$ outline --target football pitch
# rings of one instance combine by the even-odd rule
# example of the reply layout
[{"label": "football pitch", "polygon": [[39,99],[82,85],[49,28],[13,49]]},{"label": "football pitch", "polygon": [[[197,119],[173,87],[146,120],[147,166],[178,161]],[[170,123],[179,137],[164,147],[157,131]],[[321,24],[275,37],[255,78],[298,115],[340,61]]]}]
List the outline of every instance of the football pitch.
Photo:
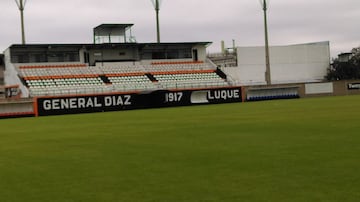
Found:
[{"label": "football pitch", "polygon": [[157,201],[176,202],[217,201],[221,202],[244,201],[258,202],[273,201],[306,202],[310,201],[343,202],[360,201],[360,96],[322,98],[257,102],[170,108],[59,116],[0,120],[0,201],[9,202],[25,201],[78,202]]}]

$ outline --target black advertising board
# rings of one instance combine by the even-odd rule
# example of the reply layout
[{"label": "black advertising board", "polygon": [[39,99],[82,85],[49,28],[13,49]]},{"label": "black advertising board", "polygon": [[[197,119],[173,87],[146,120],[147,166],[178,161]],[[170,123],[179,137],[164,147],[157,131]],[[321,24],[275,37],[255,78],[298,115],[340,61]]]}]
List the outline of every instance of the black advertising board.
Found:
[{"label": "black advertising board", "polygon": [[173,91],[167,91],[160,95],[162,102],[162,106],[182,106],[186,105],[207,104],[229,103],[232,102],[241,102],[242,100],[241,92],[241,88],[220,88],[218,89],[213,89],[195,90]]},{"label": "black advertising board", "polygon": [[[77,96],[45,97],[41,97],[36,99],[37,115],[41,116],[52,115],[70,114],[85,113],[99,112],[110,111],[116,111],[132,109],[137,105],[136,101],[138,97],[138,94],[110,94],[108,95],[87,95]],[[139,105],[138,108],[142,108]]]},{"label": "black advertising board", "polygon": [[36,115],[39,116],[85,113],[115,111],[149,108],[184,106],[204,104],[212,104],[236,102],[242,102],[241,87],[237,87],[235,88],[222,88],[214,89],[192,90],[179,90],[175,91],[163,90],[148,92],[121,94],[111,94],[89,95],[70,96],[48,97],[42,97],[36,98],[35,107],[37,108]]},{"label": "black advertising board", "polygon": [[349,83],[348,85],[348,89],[351,90],[359,90],[360,88],[360,83]]}]

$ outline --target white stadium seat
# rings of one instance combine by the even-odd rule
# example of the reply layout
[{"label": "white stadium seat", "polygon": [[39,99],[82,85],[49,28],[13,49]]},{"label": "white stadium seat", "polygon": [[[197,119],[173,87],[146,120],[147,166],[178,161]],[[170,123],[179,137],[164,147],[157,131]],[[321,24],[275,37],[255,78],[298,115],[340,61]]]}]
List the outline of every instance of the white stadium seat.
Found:
[{"label": "white stadium seat", "polygon": [[201,88],[206,88],[218,86],[221,87],[229,85],[227,81],[219,76],[215,71],[215,67],[210,64],[203,62],[193,62],[170,62],[146,64],[135,63],[99,63],[94,66],[81,65],[77,64],[72,66],[71,64],[60,65],[34,66],[27,66],[23,68],[20,67],[19,75],[23,77],[29,89],[31,96],[45,96],[52,95],[75,94],[101,93],[112,92],[140,91],[145,90],[168,89]]}]

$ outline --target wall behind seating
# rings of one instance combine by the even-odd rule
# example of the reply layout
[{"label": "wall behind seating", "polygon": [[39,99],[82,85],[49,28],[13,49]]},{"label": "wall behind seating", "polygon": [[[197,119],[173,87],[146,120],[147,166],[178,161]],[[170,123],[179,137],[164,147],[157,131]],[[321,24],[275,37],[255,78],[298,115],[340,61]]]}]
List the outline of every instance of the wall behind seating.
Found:
[{"label": "wall behind seating", "polygon": [[[288,83],[315,82],[322,81],[324,78],[330,65],[330,57],[329,42],[319,42],[317,43],[301,44],[297,45],[281,46],[270,46],[270,53],[271,79],[274,84]],[[252,85],[258,83],[265,83],[265,51],[264,47],[239,47],[237,50],[238,64],[237,73],[235,75],[240,83]]]},{"label": "wall behind seating", "polygon": [[89,53],[89,59],[90,64],[94,65],[96,61],[120,61],[124,60],[128,61],[135,60],[133,61],[139,60],[138,56],[139,54],[138,50],[134,48],[126,48],[122,49],[108,49],[90,50]]}]

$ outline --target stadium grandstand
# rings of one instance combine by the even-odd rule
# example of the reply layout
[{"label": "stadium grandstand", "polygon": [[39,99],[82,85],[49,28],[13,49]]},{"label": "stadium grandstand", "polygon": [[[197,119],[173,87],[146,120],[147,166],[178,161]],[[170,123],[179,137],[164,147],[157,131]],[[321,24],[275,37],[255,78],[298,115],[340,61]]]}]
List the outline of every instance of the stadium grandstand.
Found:
[{"label": "stadium grandstand", "polygon": [[318,93],[326,93],[330,94],[334,92],[331,82],[320,85],[311,83],[322,82],[330,63],[329,42],[323,42],[283,46],[270,46],[271,77],[273,85],[269,86],[265,83],[264,47],[234,47],[231,53],[208,55],[207,48],[212,42],[141,43],[137,42],[131,31],[133,24],[102,24],[93,29],[94,43],[87,44],[15,44],[6,49],[1,58],[1,70],[5,69],[5,73],[0,70],[1,97],[26,99],[22,113],[32,113],[36,116],[76,113],[83,113],[157,107],[182,106],[197,104],[205,104],[297,98]]},{"label": "stadium grandstand", "polygon": [[[204,58],[194,60],[191,56],[191,51],[194,46],[200,47],[195,51],[205,51],[201,49],[202,43],[190,43],[188,44],[130,44],[126,45],[122,44],[102,45],[83,45],[68,47],[64,48],[64,45],[50,45],[56,52],[47,52],[50,46],[36,45],[32,46],[24,45],[13,45],[9,51],[11,55],[13,66],[13,81],[7,80],[7,83],[14,85],[19,83],[24,97],[28,97],[71,94],[79,94],[133,91],[163,89],[176,89],[210,87],[219,86],[225,86],[229,85],[225,78],[221,78],[216,72],[216,67],[209,61]],[[137,54],[126,57],[128,51]],[[37,55],[38,51],[47,53],[41,56]],[[118,54],[114,54],[113,48],[117,49]],[[50,61],[42,65],[41,60],[46,61]],[[84,57],[79,57],[82,52]]]},{"label": "stadium grandstand", "polygon": [[5,84],[4,93],[7,98],[12,98],[33,99],[32,109],[35,115],[45,115],[102,111],[114,111],[126,109],[172,106],[181,106],[194,104],[213,103],[236,102],[241,101],[242,97],[240,87],[233,86],[226,76],[212,61],[207,58],[206,49],[212,42],[155,43],[137,43],[131,32],[132,24],[102,24],[93,29],[94,44],[14,44],[4,51],[5,65]]},{"label": "stadium grandstand", "polygon": [[[212,62],[206,58],[206,47],[211,43],[207,42],[175,43],[136,43],[131,35],[128,40],[125,33],[131,28],[132,24],[104,24],[94,28],[94,44],[53,44],[31,45],[13,45],[5,51],[5,56],[11,59],[7,66],[7,76],[6,81],[7,85],[19,85],[23,97],[31,97],[76,94],[88,94],[137,91],[146,91],[164,89],[180,89],[195,88],[222,87],[230,85]],[[121,42],[115,43],[111,40],[114,33],[124,36]],[[100,37],[108,35],[109,42],[105,43]],[[103,43],[95,43],[99,40]]]}]

